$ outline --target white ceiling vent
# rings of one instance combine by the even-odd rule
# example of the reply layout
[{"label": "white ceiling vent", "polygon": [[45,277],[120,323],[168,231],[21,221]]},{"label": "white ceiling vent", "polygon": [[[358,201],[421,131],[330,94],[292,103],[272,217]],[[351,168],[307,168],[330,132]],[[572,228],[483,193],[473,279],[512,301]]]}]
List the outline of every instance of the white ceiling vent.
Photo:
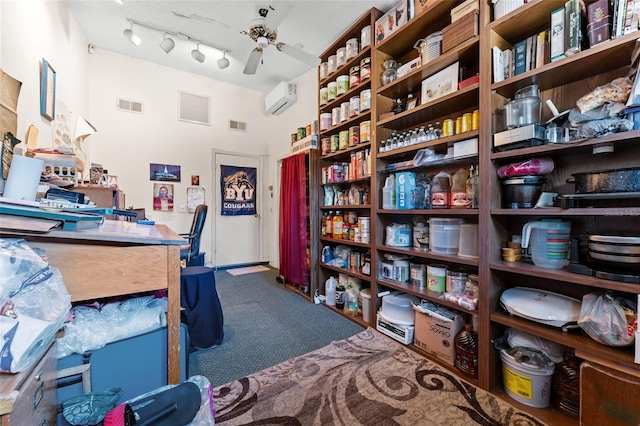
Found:
[{"label": "white ceiling vent", "polygon": [[211,101],[210,97],[198,95],[181,91],[178,92],[179,98],[179,115],[178,120],[199,124],[210,125],[210,105]]},{"label": "white ceiling vent", "polygon": [[232,130],[246,132],[247,127],[247,123],[245,122],[233,120],[229,120],[229,129]]},{"label": "white ceiling vent", "polygon": [[144,114],[143,107],[143,102],[132,101],[124,99],[117,98],[116,107],[117,110],[137,113]]}]

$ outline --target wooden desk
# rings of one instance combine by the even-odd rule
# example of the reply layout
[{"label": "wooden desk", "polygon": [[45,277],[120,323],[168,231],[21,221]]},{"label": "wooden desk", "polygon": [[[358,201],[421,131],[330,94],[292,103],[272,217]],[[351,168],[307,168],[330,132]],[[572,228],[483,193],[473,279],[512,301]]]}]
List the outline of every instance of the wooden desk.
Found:
[{"label": "wooden desk", "polygon": [[179,247],[187,242],[165,225],[139,225],[135,223],[123,221],[106,220],[99,228],[79,231],[69,231],[55,230],[45,234],[32,234],[16,232],[2,232],[0,236],[25,238],[31,247],[45,249],[50,265],[59,269],[73,302],[93,300],[99,298],[115,296],[162,289],[168,289],[168,308],[167,317],[168,339],[168,383],[173,384],[180,383],[180,274]]}]

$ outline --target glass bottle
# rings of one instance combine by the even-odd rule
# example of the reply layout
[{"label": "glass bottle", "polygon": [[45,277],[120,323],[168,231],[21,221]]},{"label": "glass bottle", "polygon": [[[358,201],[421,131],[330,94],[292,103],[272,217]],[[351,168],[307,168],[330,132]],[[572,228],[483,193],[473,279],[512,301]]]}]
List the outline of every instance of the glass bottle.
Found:
[{"label": "glass bottle", "polygon": [[473,182],[475,175],[475,170],[473,164],[470,167],[469,172],[469,176],[466,183],[466,191],[468,203],[468,208],[473,208],[473,192],[474,192],[473,188],[474,184]]},{"label": "glass bottle", "polygon": [[419,131],[418,134],[418,143],[422,143],[427,141],[428,139],[427,134],[425,130],[425,126],[421,126]]},{"label": "glass bottle", "polygon": [[383,71],[381,74],[381,82],[383,86],[394,81],[397,77],[397,71],[398,65],[397,61],[393,60],[388,60],[383,62]]},{"label": "glass bottle", "polygon": [[334,214],[333,216],[333,211],[329,211],[329,212],[326,218],[325,228],[326,236],[332,236],[333,234],[333,220]]},{"label": "glass bottle", "polygon": [[471,208],[475,209],[479,208],[479,198],[480,200],[479,193],[479,165],[476,165],[475,169],[475,173],[472,179],[472,185],[473,195],[471,201]]},{"label": "glass bottle", "polygon": [[380,144],[379,151],[381,153],[385,152],[386,150],[386,141],[384,140],[382,140]]},{"label": "glass bottle", "polygon": [[477,332],[473,328],[472,324],[467,323],[464,329],[457,334],[454,340],[455,351],[456,353],[455,366],[462,372],[477,379],[478,347],[478,339]]},{"label": "glass bottle", "polygon": [[404,135],[402,132],[398,137],[397,147],[400,148],[404,147],[405,145]]},{"label": "glass bottle", "polygon": [[434,129],[435,134],[435,138],[438,139],[442,137],[442,129],[440,121],[436,122]]},{"label": "glass bottle", "polygon": [[336,211],[336,214],[333,219],[333,238],[336,239],[342,239],[342,235],[343,231],[342,227],[343,225],[343,220],[342,215],[340,211]]},{"label": "glass bottle", "polygon": [[427,135],[427,140],[431,141],[436,139],[435,134],[432,123],[431,125],[430,123],[428,128]]},{"label": "glass bottle", "polygon": [[327,211],[323,212],[321,222],[321,234],[322,236],[326,236],[326,220],[328,215]]}]

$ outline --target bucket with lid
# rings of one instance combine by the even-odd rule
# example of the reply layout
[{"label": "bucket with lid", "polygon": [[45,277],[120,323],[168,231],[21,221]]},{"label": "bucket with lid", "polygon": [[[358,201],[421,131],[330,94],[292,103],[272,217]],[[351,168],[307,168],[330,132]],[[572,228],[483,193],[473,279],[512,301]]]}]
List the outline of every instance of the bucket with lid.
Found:
[{"label": "bucket with lid", "polygon": [[429,230],[430,234],[429,245],[429,249],[435,253],[450,254],[457,254],[459,249],[460,227],[463,222],[463,219],[451,218],[430,218],[429,223]]},{"label": "bucket with lid", "polygon": [[370,306],[371,302],[371,294],[369,288],[364,288],[360,293],[362,306],[362,310],[363,320],[368,323],[371,322],[371,316],[370,312],[371,312]]},{"label": "bucket with lid", "polygon": [[512,398],[521,403],[530,406],[540,408],[545,408],[549,406],[551,390],[551,384],[554,371],[554,365],[543,367],[532,364],[517,362],[515,358],[510,355],[503,349],[500,354],[502,360],[503,374],[503,384],[505,392]]}]

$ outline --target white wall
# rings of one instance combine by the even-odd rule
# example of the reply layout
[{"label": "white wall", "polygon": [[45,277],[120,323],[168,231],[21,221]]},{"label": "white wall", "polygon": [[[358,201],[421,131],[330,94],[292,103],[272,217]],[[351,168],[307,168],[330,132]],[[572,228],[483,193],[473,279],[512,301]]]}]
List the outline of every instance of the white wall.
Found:
[{"label": "white wall", "polygon": [[[148,215],[159,223],[165,223],[177,232],[187,232],[191,223],[191,215],[179,213],[178,205],[186,203],[186,189],[190,184],[190,175],[199,175],[209,204],[213,195],[211,161],[211,152],[214,148],[236,153],[251,153],[265,156],[262,187],[264,197],[263,258],[277,268],[278,248],[278,160],[290,152],[290,134],[317,118],[317,95],[316,70],[310,71],[295,81],[298,91],[298,102],[279,116],[269,116],[264,110],[263,93],[125,56],[96,48],[89,55],[86,40],[63,2],[40,0],[1,0],[0,5],[0,67],[23,84],[18,107],[18,138],[23,139],[29,123],[36,125],[40,131],[39,147],[52,147],[51,124],[39,115],[39,63],[44,56],[57,72],[57,97],[65,102],[69,109],[85,117],[99,130],[87,139],[87,150],[91,161],[102,165],[115,175],[126,196],[126,205],[146,209]],[[153,182],[149,181],[149,165],[153,163],[181,164],[182,182],[175,184],[175,211],[161,212],[151,210]],[[178,90],[204,96],[211,96],[211,127],[177,121]],[[144,114],[127,113],[115,110],[116,97],[144,103]],[[210,213],[202,243],[210,262],[212,219]],[[229,119],[248,122],[247,133],[227,130]],[[268,188],[274,186],[273,198]],[[25,23],[29,23],[29,31],[25,31]]]}]

